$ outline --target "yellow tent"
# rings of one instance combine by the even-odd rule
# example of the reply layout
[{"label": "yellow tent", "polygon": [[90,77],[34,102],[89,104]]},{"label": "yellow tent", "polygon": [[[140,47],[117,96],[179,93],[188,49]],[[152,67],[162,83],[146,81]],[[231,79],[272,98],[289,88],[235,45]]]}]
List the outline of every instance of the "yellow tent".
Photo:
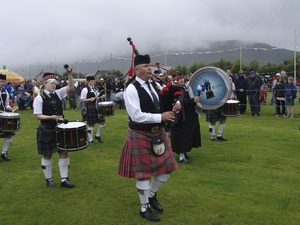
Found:
[{"label": "yellow tent", "polygon": [[6,76],[6,81],[9,82],[24,82],[25,80],[25,78],[24,78],[18,74],[10,70],[6,69],[5,65],[1,71],[0,69],[0,73],[5,74]]}]

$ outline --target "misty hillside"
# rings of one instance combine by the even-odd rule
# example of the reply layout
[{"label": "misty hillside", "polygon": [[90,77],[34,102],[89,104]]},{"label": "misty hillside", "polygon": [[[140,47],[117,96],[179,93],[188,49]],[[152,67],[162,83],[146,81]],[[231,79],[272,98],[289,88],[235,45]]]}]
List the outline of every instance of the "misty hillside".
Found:
[{"label": "misty hillside", "polygon": [[[178,65],[185,65],[189,68],[192,64],[202,62],[207,63],[216,62],[222,59],[233,62],[240,58],[240,42],[232,40],[232,41],[217,42],[210,44],[210,47],[205,49],[201,48],[188,52],[172,52],[170,51],[165,53],[161,52],[148,52],[152,59],[152,63],[160,62],[161,66],[168,66],[175,67]],[[264,65],[268,63],[281,64],[285,61],[294,57],[294,52],[286,49],[281,49],[262,43],[242,43],[242,60],[244,65],[248,65],[252,60],[257,59],[260,65]],[[124,73],[128,71],[131,61],[131,51],[129,50],[126,56],[115,58],[113,57],[94,62],[78,62],[78,64],[72,65],[74,73],[78,71],[83,74],[89,73],[90,74],[94,74],[99,70],[119,70]],[[41,70],[45,71],[49,71],[49,66],[44,68],[40,66],[39,71],[32,69],[31,74],[27,73],[22,73],[23,76],[28,79],[35,77]],[[65,71],[63,68],[58,67],[53,69],[52,72],[56,71],[61,74]],[[142,52],[140,50],[140,54],[147,54]]]}]

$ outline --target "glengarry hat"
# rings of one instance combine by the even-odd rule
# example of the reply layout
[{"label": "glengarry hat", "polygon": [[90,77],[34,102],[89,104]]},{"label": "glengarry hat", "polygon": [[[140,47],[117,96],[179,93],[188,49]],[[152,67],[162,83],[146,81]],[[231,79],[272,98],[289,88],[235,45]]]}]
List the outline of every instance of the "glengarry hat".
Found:
[{"label": "glengarry hat", "polygon": [[50,79],[55,79],[56,78],[54,73],[47,72],[43,74],[43,79],[44,81]]},{"label": "glengarry hat", "polygon": [[151,63],[150,56],[148,55],[137,55],[136,57],[135,55],[134,62],[134,67],[141,64],[149,64]]}]

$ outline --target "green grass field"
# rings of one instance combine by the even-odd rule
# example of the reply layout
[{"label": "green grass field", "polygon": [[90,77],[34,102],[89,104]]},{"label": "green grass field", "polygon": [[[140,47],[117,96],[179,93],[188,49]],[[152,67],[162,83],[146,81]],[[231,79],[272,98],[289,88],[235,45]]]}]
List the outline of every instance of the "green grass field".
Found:
[{"label": "green grass field", "polygon": [[[160,189],[157,197],[166,210],[160,214],[161,220],[160,224],[200,224],[221,225],[234,224],[238,225],[249,224],[262,225],[271,224],[285,225],[300,224],[299,180],[300,168],[298,143],[300,118],[300,105],[297,101],[295,119],[275,118],[275,106],[261,106],[261,117],[251,117],[248,106],[247,114],[228,118],[224,132],[227,142],[211,142],[208,130],[208,124],[205,120],[205,115],[201,114],[200,122],[202,137],[202,148],[192,150],[190,164],[179,164],[179,169],[172,174],[169,179]],[[21,131],[17,132],[9,149],[10,162],[0,162],[0,224],[11,225],[15,224],[34,225],[67,224],[77,225],[112,224],[153,224],[139,217],[140,206],[134,179],[127,179],[120,177],[117,173],[119,158],[127,132],[127,115],[125,109],[115,108],[115,116],[106,117],[106,126],[101,136],[105,142],[89,146],[82,151],[70,152],[70,166],[69,173],[70,181],[76,185],[73,189],[60,188],[60,178],[57,163],[58,155],[54,154],[53,169],[53,177],[56,187],[52,189],[46,187],[43,173],[40,165],[41,156],[37,155],[36,138],[36,129],[38,125],[38,121],[32,114],[30,109],[19,111],[21,118]],[[80,110],[65,110],[66,119],[73,120],[80,119]],[[177,162],[179,156],[175,155]]]}]

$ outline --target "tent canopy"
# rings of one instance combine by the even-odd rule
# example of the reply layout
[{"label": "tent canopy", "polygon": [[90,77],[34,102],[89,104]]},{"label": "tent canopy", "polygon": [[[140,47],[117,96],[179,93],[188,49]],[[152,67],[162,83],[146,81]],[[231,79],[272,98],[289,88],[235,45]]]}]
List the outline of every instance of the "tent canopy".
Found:
[{"label": "tent canopy", "polygon": [[18,74],[10,70],[6,69],[6,68],[4,65],[2,70],[0,70],[0,74],[1,73],[5,75],[6,75],[6,81],[9,82],[24,82],[25,80],[25,78],[24,78]]}]

